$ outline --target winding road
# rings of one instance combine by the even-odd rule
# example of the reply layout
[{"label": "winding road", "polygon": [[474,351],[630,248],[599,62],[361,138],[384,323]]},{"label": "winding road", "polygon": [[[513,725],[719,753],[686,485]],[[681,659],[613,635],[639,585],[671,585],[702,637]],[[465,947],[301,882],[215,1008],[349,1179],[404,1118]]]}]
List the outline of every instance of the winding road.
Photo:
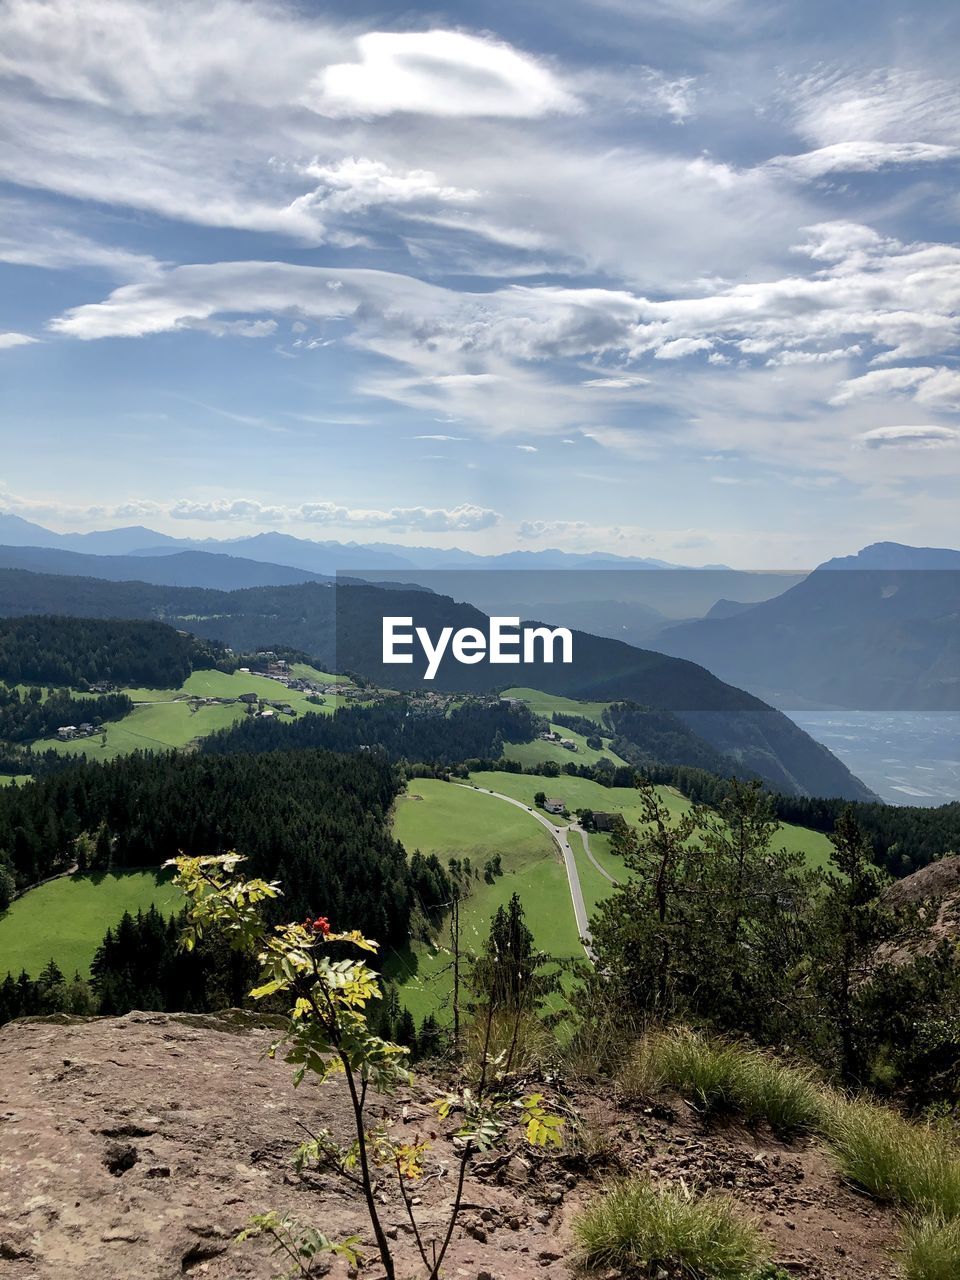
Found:
[{"label": "winding road", "polygon": [[569,832],[576,831],[580,835],[586,856],[598,872],[614,885],[618,883],[595,859],[589,848],[588,835],[579,824],[557,825],[533,808],[522,801],[487,788],[467,783],[458,783],[458,785],[492,796],[521,809],[528,813],[549,831],[563,858],[577,927],[585,953],[592,964],[596,959],[575,856],[570,843]]}]

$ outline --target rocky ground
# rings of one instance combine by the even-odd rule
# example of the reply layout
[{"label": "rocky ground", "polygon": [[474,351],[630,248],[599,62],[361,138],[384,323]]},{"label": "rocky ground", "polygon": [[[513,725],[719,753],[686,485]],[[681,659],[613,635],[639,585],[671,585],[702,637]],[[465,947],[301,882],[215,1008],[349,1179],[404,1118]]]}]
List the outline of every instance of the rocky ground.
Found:
[{"label": "rocky ground", "polygon": [[[272,1033],[249,1020],[134,1013],[126,1017],[67,1023],[23,1020],[0,1029],[0,1280],[165,1280],[183,1274],[216,1280],[269,1280],[283,1270],[261,1242],[237,1244],[232,1239],[252,1213],[276,1208],[318,1225],[331,1237],[369,1236],[361,1204],[330,1178],[298,1179],[289,1161],[306,1123],[346,1133],[349,1119],[341,1084],[291,1086],[291,1068],[263,1057]],[[838,1182],[824,1154],[814,1145],[789,1146],[730,1128],[706,1129],[683,1101],[624,1108],[602,1089],[573,1089],[561,1104],[573,1110],[565,1151],[555,1158],[518,1153],[468,1180],[463,1218],[448,1256],[447,1276],[465,1280],[520,1280],[577,1275],[569,1223],[577,1210],[612,1173],[634,1170],[699,1189],[714,1187],[734,1196],[759,1222],[786,1273],[809,1280],[887,1280],[898,1273],[889,1256],[897,1238],[894,1217]],[[429,1176],[417,1185],[418,1212],[429,1227],[439,1225],[452,1190],[453,1149],[440,1132]],[[420,1272],[402,1204],[393,1186],[385,1183],[380,1198],[403,1278]],[[400,1129],[413,1137],[437,1130],[426,1081],[390,1102]],[[363,1277],[373,1280],[382,1273],[369,1247]],[[346,1277],[347,1264],[337,1259],[326,1274]]]}]

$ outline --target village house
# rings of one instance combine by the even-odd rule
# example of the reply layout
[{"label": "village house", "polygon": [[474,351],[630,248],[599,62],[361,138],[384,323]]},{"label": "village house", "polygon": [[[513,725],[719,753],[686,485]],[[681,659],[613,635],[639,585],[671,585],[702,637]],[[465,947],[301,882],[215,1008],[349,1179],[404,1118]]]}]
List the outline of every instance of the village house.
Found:
[{"label": "village house", "polygon": [[565,803],[562,798],[546,798],[543,807],[546,812],[557,815],[565,813],[566,809]]}]

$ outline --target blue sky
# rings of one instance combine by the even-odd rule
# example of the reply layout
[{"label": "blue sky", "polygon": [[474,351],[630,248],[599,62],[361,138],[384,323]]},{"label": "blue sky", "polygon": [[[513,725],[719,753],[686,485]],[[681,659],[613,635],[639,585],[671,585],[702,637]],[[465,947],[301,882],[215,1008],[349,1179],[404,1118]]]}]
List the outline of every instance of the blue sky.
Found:
[{"label": "blue sky", "polygon": [[179,535],[229,537],[274,527],[304,537],[460,545],[479,551],[555,546],[760,567],[806,565],[879,539],[956,546],[960,458],[960,181],[959,17],[954,3],[764,3],[759,0],[613,0],[478,4],[426,10],[222,0],[7,0],[0,11],[0,507],[64,530],[141,523]]}]

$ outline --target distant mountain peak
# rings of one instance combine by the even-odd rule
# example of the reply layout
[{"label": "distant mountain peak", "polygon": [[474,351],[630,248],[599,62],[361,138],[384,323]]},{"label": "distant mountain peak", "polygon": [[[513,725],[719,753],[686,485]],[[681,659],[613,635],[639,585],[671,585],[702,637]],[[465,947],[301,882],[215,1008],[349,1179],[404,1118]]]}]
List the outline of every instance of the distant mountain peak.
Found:
[{"label": "distant mountain peak", "polygon": [[841,570],[848,569],[871,570],[929,570],[960,569],[960,551],[947,548],[916,547],[891,541],[882,541],[867,545],[854,555],[833,558],[818,566],[818,570]]}]

